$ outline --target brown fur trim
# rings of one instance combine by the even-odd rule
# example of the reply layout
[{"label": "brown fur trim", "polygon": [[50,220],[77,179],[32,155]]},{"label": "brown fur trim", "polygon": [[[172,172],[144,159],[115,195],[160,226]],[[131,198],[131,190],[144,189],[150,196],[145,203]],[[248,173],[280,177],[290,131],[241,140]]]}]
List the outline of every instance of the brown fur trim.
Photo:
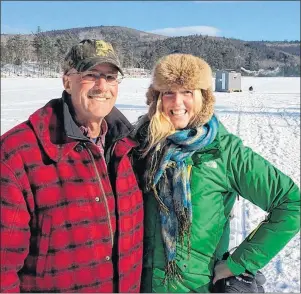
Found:
[{"label": "brown fur trim", "polygon": [[212,86],[212,72],[210,67],[207,62],[200,58],[189,54],[172,54],[164,57],[159,60],[156,65],[153,72],[153,88],[158,91],[162,92],[168,90],[182,88],[191,89],[189,90],[198,89],[207,89]]},{"label": "brown fur trim", "polygon": [[146,99],[147,97],[146,104],[149,105],[148,116],[150,118],[154,115],[157,109],[157,103],[160,92],[155,90],[154,89],[152,85],[150,85],[146,94]]},{"label": "brown fur trim", "polygon": [[201,110],[193,121],[191,125],[191,127],[197,127],[205,124],[210,120],[214,113],[215,97],[213,93],[212,88],[210,88],[206,90],[201,90],[203,98],[203,103],[202,108]]},{"label": "brown fur trim", "polygon": [[146,95],[147,101],[146,99],[146,104],[149,105],[154,101],[157,100],[158,96],[159,96],[160,92],[155,90],[152,85],[150,85],[147,91]]}]

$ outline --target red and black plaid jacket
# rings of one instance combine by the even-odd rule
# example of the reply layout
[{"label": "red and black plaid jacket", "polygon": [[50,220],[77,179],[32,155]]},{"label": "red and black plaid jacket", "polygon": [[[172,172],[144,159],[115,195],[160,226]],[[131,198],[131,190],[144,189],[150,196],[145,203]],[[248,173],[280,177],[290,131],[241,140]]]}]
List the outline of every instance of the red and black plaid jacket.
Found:
[{"label": "red and black plaid jacket", "polygon": [[137,184],[128,154],[136,144],[125,136],[130,130],[130,124],[115,107],[106,119],[109,128],[106,137],[105,160],[96,146],[85,137],[74,122],[68,107],[68,95],[65,91],[62,98],[53,100],[30,116],[29,120],[13,128],[1,137],[1,292],[113,292],[114,268],[114,258],[118,271],[118,292],[139,292],[142,263],[143,219],[142,196]]}]

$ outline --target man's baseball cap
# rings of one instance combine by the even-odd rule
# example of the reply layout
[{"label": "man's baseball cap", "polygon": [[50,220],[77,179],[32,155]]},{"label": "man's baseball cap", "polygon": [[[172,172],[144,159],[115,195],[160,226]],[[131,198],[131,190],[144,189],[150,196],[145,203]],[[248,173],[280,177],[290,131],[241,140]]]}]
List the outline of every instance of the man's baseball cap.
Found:
[{"label": "man's baseball cap", "polygon": [[65,75],[71,68],[75,68],[79,72],[86,71],[99,64],[105,63],[109,63],[115,66],[122,75],[124,75],[121,66],[120,62],[111,44],[102,40],[88,39],[84,39],[79,43],[73,46],[67,54],[64,60],[63,65],[63,70]]}]

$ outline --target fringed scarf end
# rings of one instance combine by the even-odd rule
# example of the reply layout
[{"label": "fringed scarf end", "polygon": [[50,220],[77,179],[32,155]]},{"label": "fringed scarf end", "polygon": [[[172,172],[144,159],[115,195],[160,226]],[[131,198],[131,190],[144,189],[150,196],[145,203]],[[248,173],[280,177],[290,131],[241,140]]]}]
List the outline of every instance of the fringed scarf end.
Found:
[{"label": "fringed scarf end", "polygon": [[183,280],[183,279],[177,267],[175,260],[173,260],[168,262],[165,268],[165,277],[163,281],[163,285],[164,284],[169,281],[175,280]]},{"label": "fringed scarf end", "polygon": [[163,202],[159,196],[156,189],[155,185],[152,185],[152,187],[155,197],[159,204],[161,211],[162,211],[167,214],[169,213],[169,209],[167,207]]}]

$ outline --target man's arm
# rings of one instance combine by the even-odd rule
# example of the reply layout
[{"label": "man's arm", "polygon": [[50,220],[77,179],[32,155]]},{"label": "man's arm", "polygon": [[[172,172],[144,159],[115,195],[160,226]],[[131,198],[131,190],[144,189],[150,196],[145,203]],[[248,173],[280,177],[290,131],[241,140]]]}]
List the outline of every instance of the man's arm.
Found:
[{"label": "man's arm", "polygon": [[1,269],[0,273],[1,277],[0,286],[1,293],[6,292],[20,292],[20,283],[17,272],[22,268],[25,259],[28,254],[29,248],[30,230],[29,225],[30,217],[22,191],[21,187],[13,172],[5,163],[1,162],[1,220],[0,247],[1,259],[0,257]]}]

